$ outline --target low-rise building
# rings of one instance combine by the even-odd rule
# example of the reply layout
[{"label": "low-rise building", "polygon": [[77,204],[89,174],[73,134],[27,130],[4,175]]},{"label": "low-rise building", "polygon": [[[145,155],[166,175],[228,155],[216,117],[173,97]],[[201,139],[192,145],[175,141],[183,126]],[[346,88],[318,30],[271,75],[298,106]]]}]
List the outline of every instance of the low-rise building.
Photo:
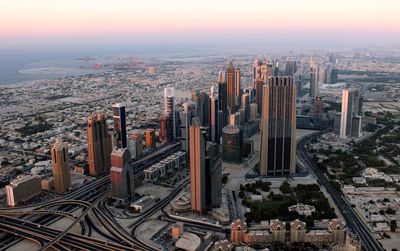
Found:
[{"label": "low-rise building", "polygon": [[287,209],[292,212],[296,212],[300,215],[307,216],[311,216],[315,211],[315,207],[310,205],[305,205],[301,203],[300,203],[291,206]]},{"label": "low-rise building", "polygon": [[134,202],[131,203],[130,207],[133,208],[134,211],[138,212],[142,212],[149,208],[151,206],[155,203],[154,198],[153,196],[143,196],[143,197]]},{"label": "low-rise building", "polygon": [[201,239],[196,235],[192,233],[184,232],[175,244],[175,247],[180,250],[191,251],[198,251],[200,248],[201,243]]},{"label": "low-rise building", "polygon": [[20,175],[15,179],[10,182],[10,184],[5,187],[5,191],[7,198],[7,204],[10,206],[15,206],[19,203],[27,200],[41,193],[41,189],[40,178],[36,176],[26,175]]}]

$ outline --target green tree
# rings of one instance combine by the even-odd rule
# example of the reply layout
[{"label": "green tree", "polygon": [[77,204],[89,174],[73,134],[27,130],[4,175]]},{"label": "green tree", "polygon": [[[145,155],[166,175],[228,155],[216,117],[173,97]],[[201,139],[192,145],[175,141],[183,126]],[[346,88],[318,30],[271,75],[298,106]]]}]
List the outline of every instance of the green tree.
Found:
[{"label": "green tree", "polygon": [[292,190],[289,183],[285,180],[281,185],[280,187],[280,191],[284,194],[289,194],[293,191]]}]

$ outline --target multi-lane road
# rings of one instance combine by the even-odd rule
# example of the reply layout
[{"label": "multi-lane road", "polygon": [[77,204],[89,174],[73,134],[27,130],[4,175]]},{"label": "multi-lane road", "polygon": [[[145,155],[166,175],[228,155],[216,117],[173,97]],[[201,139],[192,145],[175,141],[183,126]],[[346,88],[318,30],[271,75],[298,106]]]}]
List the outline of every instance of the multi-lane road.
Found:
[{"label": "multi-lane road", "polygon": [[344,197],[343,193],[332,185],[328,179],[317,166],[315,162],[308,154],[305,150],[306,143],[310,141],[314,137],[318,136],[317,134],[305,137],[298,142],[297,147],[297,157],[301,160],[311,169],[315,176],[322,186],[326,188],[327,191],[331,196],[334,202],[344,217],[350,230],[357,234],[362,242],[364,246],[367,251],[384,251],[384,250],[380,243],[374,238],[366,225],[360,218],[348,200]]}]

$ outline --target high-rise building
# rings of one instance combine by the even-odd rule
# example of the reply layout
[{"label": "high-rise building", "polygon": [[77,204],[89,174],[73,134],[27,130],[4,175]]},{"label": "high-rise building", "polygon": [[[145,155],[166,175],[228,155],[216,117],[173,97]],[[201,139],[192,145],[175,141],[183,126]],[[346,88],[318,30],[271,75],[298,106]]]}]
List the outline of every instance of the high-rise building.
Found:
[{"label": "high-rise building", "polygon": [[143,154],[143,135],[140,133],[133,133],[131,134],[131,138],[136,144],[136,158],[140,158]]},{"label": "high-rise building", "polygon": [[254,63],[253,64],[253,81],[254,83],[257,79],[261,78],[261,73],[262,61],[259,59],[255,59]]},{"label": "high-rise building", "polygon": [[239,127],[235,125],[229,125],[223,128],[222,149],[222,158],[224,162],[239,164],[241,164],[243,157],[243,134]]},{"label": "high-rise building", "polygon": [[245,114],[245,122],[248,122],[250,117],[250,103],[249,94],[245,93],[242,95],[241,102],[241,108],[244,110]]},{"label": "high-rise building", "polygon": [[196,108],[195,116],[199,118],[203,126],[204,119],[205,121],[204,116],[205,112],[204,111],[204,101],[202,93],[198,90],[192,90],[192,100],[195,104]]},{"label": "high-rise building", "polygon": [[255,83],[256,95],[256,102],[258,110],[257,111],[260,115],[262,111],[263,90],[264,83],[262,79],[257,79]]},{"label": "high-rise building", "polygon": [[294,81],[296,86],[296,96],[300,98],[301,96],[302,98],[303,92],[302,94],[303,79],[302,75],[299,73],[295,73],[294,77]]},{"label": "high-rise building", "polygon": [[71,181],[69,161],[69,157],[67,145],[62,141],[61,137],[57,137],[55,142],[52,146],[51,150],[52,162],[52,166],[54,182],[55,190],[58,193],[65,193],[71,186]]},{"label": "high-rise building", "polygon": [[235,85],[234,90],[235,88],[235,104],[236,106],[240,104],[241,88],[240,75],[240,71],[239,67],[235,67],[235,78],[234,76]]},{"label": "high-rise building", "polygon": [[227,108],[227,87],[225,79],[225,75],[223,71],[221,71],[219,72],[218,81],[218,104],[219,110],[221,110],[223,114],[222,113],[223,121],[223,126],[226,125],[227,121],[227,113],[228,115]]},{"label": "high-rise building", "polygon": [[168,127],[169,125],[167,117],[164,115],[163,114],[160,118],[159,122],[160,124],[159,136],[159,140],[162,144],[163,143],[167,142],[171,140],[170,136],[170,132]]},{"label": "high-rise building", "polygon": [[175,140],[176,136],[176,128],[175,107],[174,88],[170,87],[172,88],[165,88],[164,91],[164,112],[166,120],[167,126],[166,125],[167,133],[167,141]]},{"label": "high-rise building", "polygon": [[210,122],[211,140],[212,142],[216,142],[219,141],[220,136],[219,131],[218,129],[219,125],[218,117],[219,115],[218,98],[215,97],[214,86],[214,85],[212,82],[210,89]]},{"label": "high-rise building", "polygon": [[180,133],[181,149],[185,151],[188,156],[189,154],[189,140],[190,136],[189,129],[193,115],[193,112],[195,108],[188,103],[184,103],[183,106],[183,110],[179,113],[180,119]]},{"label": "high-rise building", "polygon": [[[342,93],[342,104],[340,128],[340,132],[339,134],[340,138],[355,137],[359,137],[361,133],[361,118],[356,118],[358,117],[360,97],[359,96],[359,90],[355,89],[345,89]],[[354,124],[353,126],[353,122],[357,122]]]},{"label": "high-rise building", "polygon": [[294,60],[287,60],[285,63],[285,75],[287,76],[289,76],[293,77],[297,70],[297,62]]},{"label": "high-rise building", "polygon": [[89,173],[92,176],[100,176],[108,173],[110,166],[110,155],[112,150],[105,116],[101,114],[97,114],[96,116],[90,116],[87,122],[87,136]]},{"label": "high-rise building", "polygon": [[123,201],[128,201],[134,197],[134,175],[133,168],[129,164],[130,159],[131,159],[129,151],[126,149],[114,149],[111,154],[111,167],[110,171],[111,191],[111,196],[116,199]]},{"label": "high-rise building", "polygon": [[151,148],[155,148],[156,146],[155,134],[155,130],[151,128],[150,128],[146,129],[145,139],[146,141],[146,147],[150,149]]},{"label": "high-rise building", "polygon": [[267,84],[263,88],[263,105],[261,121],[261,146],[260,175],[276,175],[291,174],[295,173],[296,167],[296,163],[295,159],[296,153],[296,88],[291,77],[270,77]]},{"label": "high-rise building", "polygon": [[240,124],[240,112],[236,112],[236,113],[230,115],[229,120],[229,125],[235,125],[239,126]]},{"label": "high-rise building", "polygon": [[258,111],[258,107],[256,103],[252,103],[251,105],[250,103],[250,121],[252,121],[256,119],[257,117]]},{"label": "high-rise building", "polygon": [[321,66],[318,70],[318,82],[322,84],[326,84],[328,80],[327,74],[328,70],[328,69],[323,66]]},{"label": "high-rise building", "polygon": [[205,200],[206,208],[213,208],[220,207],[222,200],[222,171],[221,156],[219,152],[219,148],[217,144],[212,142],[206,142],[205,169]]},{"label": "high-rise building", "polygon": [[274,76],[274,65],[272,64],[267,64],[265,61],[262,65],[261,70],[261,78],[263,82],[266,82],[268,78],[268,77],[273,76]]},{"label": "high-rise building", "polygon": [[226,79],[225,77],[227,88],[227,106],[229,107],[230,113],[234,113],[236,111],[235,102],[235,69],[233,66],[232,62],[229,62],[228,66],[226,70]]},{"label": "high-rise building", "polygon": [[332,69],[330,75],[331,73],[330,79],[330,83],[333,84],[337,83],[338,81],[338,69]]},{"label": "high-rise building", "polygon": [[314,100],[317,97],[318,93],[318,67],[314,64],[313,60],[310,65],[310,98]]},{"label": "high-rise building", "polygon": [[127,147],[127,143],[126,122],[126,117],[125,104],[121,103],[118,103],[113,105],[113,112],[114,130],[117,140],[117,147],[121,148],[125,148]]},{"label": "high-rise building", "polygon": [[190,127],[190,177],[191,199],[191,208],[193,212],[202,213],[206,212],[206,193],[205,189],[206,185],[205,162],[205,148],[206,144],[205,140],[204,133],[202,132],[200,120],[197,118],[193,118],[192,123]]}]

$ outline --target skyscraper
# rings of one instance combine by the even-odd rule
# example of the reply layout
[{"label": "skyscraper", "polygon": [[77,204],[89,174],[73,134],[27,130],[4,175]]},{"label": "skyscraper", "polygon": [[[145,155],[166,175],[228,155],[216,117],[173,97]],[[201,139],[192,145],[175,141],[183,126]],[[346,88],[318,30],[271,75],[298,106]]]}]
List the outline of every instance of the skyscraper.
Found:
[{"label": "skyscraper", "polygon": [[296,167],[295,157],[296,153],[296,89],[292,77],[270,77],[267,84],[263,88],[263,105],[261,123],[261,147],[260,152],[261,156],[260,165],[260,175],[278,175],[291,174],[295,173]]},{"label": "skyscraper", "polygon": [[234,113],[236,111],[235,108],[235,70],[233,66],[232,62],[229,62],[228,67],[226,70],[226,75],[227,95],[227,106],[229,107],[230,113]]},{"label": "skyscraper", "polygon": [[205,187],[206,183],[205,168],[205,138],[201,128],[201,124],[199,118],[193,118],[192,123],[190,127],[190,177],[191,199],[191,208],[193,212],[202,213],[206,212],[206,194]]},{"label": "skyscraper", "polygon": [[250,117],[250,107],[249,94],[245,93],[242,95],[241,102],[241,107],[245,112],[245,122],[248,122]]},{"label": "skyscraper", "polygon": [[218,104],[219,110],[223,111],[222,112],[223,122],[223,126],[226,125],[227,119],[227,87],[224,74],[225,75],[223,71],[220,71],[218,77]]},{"label": "skyscraper", "polygon": [[126,149],[114,149],[111,154],[111,167],[110,172],[111,190],[110,192],[112,197],[122,201],[126,201],[131,199],[134,195],[134,175],[133,168],[129,164],[130,159],[131,159],[129,151]]},{"label": "skyscraper", "polygon": [[170,133],[171,133],[169,129],[170,123],[168,123],[169,121],[165,115],[162,115],[160,118],[159,122],[160,124],[159,136],[159,140],[162,144],[163,143],[167,142],[171,140],[171,136]]},{"label": "skyscraper", "polygon": [[317,97],[318,91],[318,67],[315,65],[313,61],[312,61],[310,65],[310,97],[313,101]]},{"label": "skyscraper", "polygon": [[174,140],[175,140],[176,136],[176,128],[175,109],[174,88],[170,87],[172,88],[165,88],[164,91],[164,112],[166,119],[167,127],[166,125],[167,133],[167,141]]},{"label": "skyscraper", "polygon": [[253,64],[253,81],[254,83],[257,79],[261,78],[261,73],[262,61],[260,59],[256,58]]},{"label": "skyscraper", "polygon": [[146,145],[147,148],[154,148],[156,147],[155,136],[155,130],[150,128],[146,129],[145,137]]},{"label": "skyscraper", "polygon": [[61,137],[57,137],[56,140],[51,149],[52,163],[53,176],[54,180],[55,191],[58,193],[65,193],[71,186],[71,180],[69,162],[69,157],[67,145],[62,141]]},{"label": "skyscraper", "polygon": [[222,169],[221,156],[219,152],[219,148],[217,144],[212,142],[206,142],[205,169],[205,205],[207,209],[210,208],[220,207],[222,199]]},{"label": "skyscraper", "polygon": [[113,111],[114,131],[115,135],[116,133],[117,143],[117,147],[122,148],[126,148],[127,146],[127,142],[126,123],[126,119],[125,104],[121,103],[118,103],[113,105]]},{"label": "skyscraper", "polygon": [[258,112],[260,115],[262,111],[263,93],[263,89],[264,83],[262,79],[257,79],[255,83],[256,95],[256,102],[258,110]]},{"label": "skyscraper", "polygon": [[218,119],[219,113],[218,100],[215,96],[214,88],[214,84],[212,82],[210,89],[210,122],[211,140],[212,142],[216,142],[219,140],[220,134],[219,136],[218,123],[219,122]]},{"label": "skyscraper", "polygon": [[342,93],[342,104],[340,128],[340,132],[339,134],[340,138],[355,137],[359,137],[361,133],[361,117],[358,116],[359,108],[360,103],[359,90],[355,89],[345,89]]},{"label": "skyscraper", "polygon": [[285,75],[287,76],[291,76],[292,78],[297,70],[297,62],[294,60],[287,60],[285,63]]},{"label": "skyscraper", "polygon": [[111,143],[109,138],[107,125],[105,116],[101,114],[97,114],[96,116],[90,116],[87,122],[87,136],[88,152],[89,174],[92,176],[99,176],[108,173],[110,166]]},{"label": "skyscraper", "polygon": [[235,85],[234,90],[235,88],[235,104],[236,106],[240,104],[241,88],[240,75],[240,71],[239,67],[235,67],[235,75],[234,79]]},{"label": "skyscraper", "polygon": [[181,149],[184,150],[189,156],[189,128],[192,120],[193,112],[194,108],[188,103],[184,103],[182,108],[184,109],[179,113],[180,119],[180,133]]}]

